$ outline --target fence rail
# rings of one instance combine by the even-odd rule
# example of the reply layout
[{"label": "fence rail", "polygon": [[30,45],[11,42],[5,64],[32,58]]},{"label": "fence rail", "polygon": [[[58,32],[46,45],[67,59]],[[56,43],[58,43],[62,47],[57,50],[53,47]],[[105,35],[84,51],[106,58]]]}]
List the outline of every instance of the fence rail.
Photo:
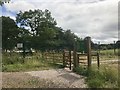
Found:
[{"label": "fence rail", "polygon": [[72,64],[73,64],[73,68],[75,68],[82,64],[87,65],[89,69],[90,66],[91,68],[91,60],[93,56],[96,57],[97,61],[98,68],[100,64],[99,61],[99,53],[95,52],[91,52],[91,38],[90,37],[86,37],[85,41],[86,47],[87,52],[85,53],[83,53],[77,52],[77,50],[75,43],[74,46],[73,52],[72,50],[67,51],[69,50],[65,50],[62,52],[57,53],[55,52],[45,52],[44,54],[44,58],[47,60],[52,60],[54,62],[63,62],[63,66],[69,66],[70,70],[72,68]]},{"label": "fence rail", "polygon": [[48,61],[57,62],[55,63],[59,62],[58,63],[63,61],[63,53],[61,52],[57,53],[59,52],[45,52],[43,55],[44,59]]}]

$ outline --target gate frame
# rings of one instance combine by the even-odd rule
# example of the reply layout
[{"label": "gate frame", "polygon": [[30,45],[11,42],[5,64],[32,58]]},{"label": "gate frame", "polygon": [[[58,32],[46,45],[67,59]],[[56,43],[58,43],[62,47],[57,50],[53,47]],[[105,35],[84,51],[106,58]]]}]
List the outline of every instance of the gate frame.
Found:
[{"label": "gate frame", "polygon": [[[92,55],[91,50],[91,37],[86,37],[84,42],[85,42],[86,47],[87,49],[87,53],[84,54],[87,55],[87,66],[89,70],[91,67],[91,57],[93,56],[97,56],[97,60],[98,70],[100,66],[99,57],[99,53],[96,53],[96,55]],[[76,41],[74,43],[73,56],[73,68],[79,67],[79,54],[77,54],[77,50]],[[68,54],[69,58],[68,57],[69,61],[69,66],[70,64],[69,69],[71,70],[72,61],[71,58],[71,50],[69,50],[69,56]],[[65,67],[66,66],[65,53],[65,49],[63,52],[63,66]]]}]

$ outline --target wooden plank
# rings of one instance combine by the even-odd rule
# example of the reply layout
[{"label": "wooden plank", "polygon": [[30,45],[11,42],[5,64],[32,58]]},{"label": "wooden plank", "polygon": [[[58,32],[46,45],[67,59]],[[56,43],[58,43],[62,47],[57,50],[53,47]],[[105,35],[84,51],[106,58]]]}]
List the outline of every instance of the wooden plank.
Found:
[{"label": "wooden plank", "polygon": [[76,53],[80,56],[87,56],[87,54],[85,53]]}]

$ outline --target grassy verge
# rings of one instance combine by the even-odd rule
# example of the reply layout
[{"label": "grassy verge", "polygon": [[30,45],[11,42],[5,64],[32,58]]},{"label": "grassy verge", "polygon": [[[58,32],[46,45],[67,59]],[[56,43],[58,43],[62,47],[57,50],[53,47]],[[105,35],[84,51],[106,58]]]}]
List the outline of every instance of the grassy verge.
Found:
[{"label": "grassy verge", "polygon": [[6,54],[7,53],[3,54],[2,63],[3,61],[2,66],[2,71],[5,72],[15,72],[26,71],[41,70],[46,70],[54,68],[60,68],[62,67],[62,63],[61,65],[56,63],[53,63],[52,61],[52,63],[47,60],[47,61],[40,56],[39,57],[40,53],[39,52],[39,56],[38,54],[31,56],[26,56],[26,58],[22,58],[22,56],[18,54],[15,53],[9,54],[8,53]]},{"label": "grassy verge", "polygon": [[117,66],[119,65],[115,64],[117,65],[102,65],[100,69],[99,70],[95,67],[97,66],[90,67],[92,68],[88,70],[88,69],[81,67],[75,68],[74,71],[79,74],[87,77],[86,80],[87,83],[90,88],[118,88],[118,81],[120,81],[120,78],[118,78],[118,67]]},{"label": "grassy verge", "polygon": [[26,62],[23,64],[19,63],[6,65],[3,65],[2,70],[4,72],[15,72],[26,71],[30,71],[43,70],[47,70],[51,69],[55,68],[54,69],[63,67],[61,66],[63,65],[59,65],[52,63],[43,63],[39,61],[35,61],[32,63],[26,63]]}]

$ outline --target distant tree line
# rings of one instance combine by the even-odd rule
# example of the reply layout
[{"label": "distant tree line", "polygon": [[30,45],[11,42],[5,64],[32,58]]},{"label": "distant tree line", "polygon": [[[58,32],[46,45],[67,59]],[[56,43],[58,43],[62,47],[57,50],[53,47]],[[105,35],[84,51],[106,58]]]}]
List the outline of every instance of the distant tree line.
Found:
[{"label": "distant tree line", "polygon": [[103,50],[114,49],[120,49],[120,41],[119,40],[117,41],[114,43],[115,42],[108,44],[100,44],[100,45],[92,42],[92,49],[96,50],[99,49]]},{"label": "distant tree line", "polygon": [[[43,51],[48,50],[56,50],[69,49],[73,50],[75,44],[77,45],[77,49],[78,51],[82,51],[86,48],[83,46],[85,46],[82,39],[77,36],[69,30],[65,30],[62,28],[57,26],[57,22],[52,16],[50,11],[46,9],[46,10],[43,11],[38,9],[36,10],[31,10],[22,12],[20,11],[16,16],[16,21],[15,21],[9,17],[1,16],[0,18],[2,21],[2,50],[4,51],[8,50],[12,50],[16,47],[17,43],[24,43],[26,49],[31,48],[36,49],[34,50],[39,50]],[[100,47],[100,49],[113,49],[114,47],[114,45],[112,44],[101,44]],[[97,50],[99,47],[99,45],[92,42],[91,41],[92,46],[92,50],[93,49]],[[119,42],[118,40],[115,45],[115,48],[119,48],[120,47]]]}]

